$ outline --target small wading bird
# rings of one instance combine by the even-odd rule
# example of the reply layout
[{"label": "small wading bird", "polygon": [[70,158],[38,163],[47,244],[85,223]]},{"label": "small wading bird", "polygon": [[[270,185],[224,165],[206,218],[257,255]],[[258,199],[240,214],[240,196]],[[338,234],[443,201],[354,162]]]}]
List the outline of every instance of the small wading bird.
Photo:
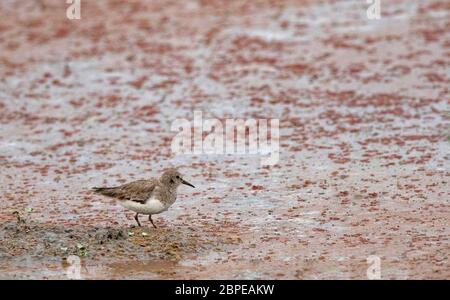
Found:
[{"label": "small wading bird", "polygon": [[174,169],[169,169],[163,173],[160,179],[138,180],[115,187],[96,187],[92,189],[97,193],[119,200],[121,205],[126,208],[136,212],[135,219],[138,225],[141,226],[138,216],[141,214],[149,215],[149,220],[152,224],[154,228],[157,228],[152,219],[152,215],[160,213],[167,210],[176,200],[177,194],[177,189],[180,184],[184,184],[194,188],[194,186],[182,178],[180,173]]}]

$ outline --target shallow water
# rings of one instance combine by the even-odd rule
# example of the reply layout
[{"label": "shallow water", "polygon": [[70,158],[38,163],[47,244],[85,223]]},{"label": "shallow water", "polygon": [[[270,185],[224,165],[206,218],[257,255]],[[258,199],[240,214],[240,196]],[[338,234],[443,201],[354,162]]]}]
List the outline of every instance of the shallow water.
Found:
[{"label": "shallow water", "polygon": [[[66,278],[68,253],[57,252],[62,247],[76,252],[76,243],[81,241],[88,246],[88,255],[81,257],[83,278],[249,278],[256,279],[279,278],[366,278],[368,255],[377,255],[382,259],[382,278],[448,278],[449,194],[449,140],[448,53],[448,7],[437,1],[390,1],[382,4],[383,17],[380,21],[367,20],[363,1],[329,1],[319,4],[288,0],[271,4],[233,0],[225,7],[219,2],[159,3],[140,1],[87,3],[81,21],[67,21],[63,3],[50,3],[41,9],[15,1],[0,2],[0,159],[1,171],[0,210],[0,264],[4,278]],[[176,117],[192,120],[195,109],[203,111],[204,118],[278,118],[280,122],[280,160],[276,166],[262,168],[260,157],[252,155],[173,155],[169,146],[176,133],[169,130]],[[150,236],[127,236],[122,240],[107,239],[103,248],[85,235],[105,229],[135,231],[132,214],[113,201],[91,194],[90,187],[120,184],[131,180],[153,177],[169,166],[177,166],[197,188],[180,187],[178,200],[166,213],[154,217],[161,230],[146,229]],[[18,211],[32,229],[11,227],[15,223],[14,211]],[[70,238],[63,228],[73,228],[77,236]],[[36,245],[44,249],[35,254]]]}]

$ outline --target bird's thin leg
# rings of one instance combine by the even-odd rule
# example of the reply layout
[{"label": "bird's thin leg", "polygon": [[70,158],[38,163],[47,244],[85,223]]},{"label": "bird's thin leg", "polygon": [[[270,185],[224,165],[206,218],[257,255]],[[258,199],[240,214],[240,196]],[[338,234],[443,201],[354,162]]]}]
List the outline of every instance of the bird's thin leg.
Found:
[{"label": "bird's thin leg", "polygon": [[154,224],[154,223],[151,217],[151,215],[149,215],[149,220],[155,229],[156,228],[158,227]]},{"label": "bird's thin leg", "polygon": [[135,217],[134,217],[139,227],[141,227],[141,225],[139,221],[138,216],[140,214],[136,213]]}]

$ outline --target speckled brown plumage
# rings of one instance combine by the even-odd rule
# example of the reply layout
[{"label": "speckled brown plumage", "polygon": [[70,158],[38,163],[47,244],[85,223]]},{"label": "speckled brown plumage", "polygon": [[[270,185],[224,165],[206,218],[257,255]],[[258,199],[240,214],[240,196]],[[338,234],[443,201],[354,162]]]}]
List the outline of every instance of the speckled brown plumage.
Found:
[{"label": "speckled brown plumage", "polygon": [[193,185],[182,179],[181,174],[175,169],[169,169],[163,173],[160,179],[139,180],[131,182],[115,187],[97,187],[93,188],[94,192],[106,196],[119,200],[121,205],[136,212],[135,219],[138,225],[141,226],[138,217],[139,213],[145,214],[149,214],[149,219],[154,227],[156,227],[151,218],[151,215],[160,213],[166,210],[176,201],[177,189],[180,184],[185,184],[194,187]]}]

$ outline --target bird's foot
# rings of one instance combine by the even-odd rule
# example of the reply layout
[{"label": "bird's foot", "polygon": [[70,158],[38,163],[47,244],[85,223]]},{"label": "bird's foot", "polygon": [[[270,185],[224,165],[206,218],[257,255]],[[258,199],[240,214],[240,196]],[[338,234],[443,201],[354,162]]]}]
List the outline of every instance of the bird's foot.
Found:
[{"label": "bird's foot", "polygon": [[154,224],[154,223],[151,217],[151,215],[149,215],[149,220],[155,229],[158,227]]}]

